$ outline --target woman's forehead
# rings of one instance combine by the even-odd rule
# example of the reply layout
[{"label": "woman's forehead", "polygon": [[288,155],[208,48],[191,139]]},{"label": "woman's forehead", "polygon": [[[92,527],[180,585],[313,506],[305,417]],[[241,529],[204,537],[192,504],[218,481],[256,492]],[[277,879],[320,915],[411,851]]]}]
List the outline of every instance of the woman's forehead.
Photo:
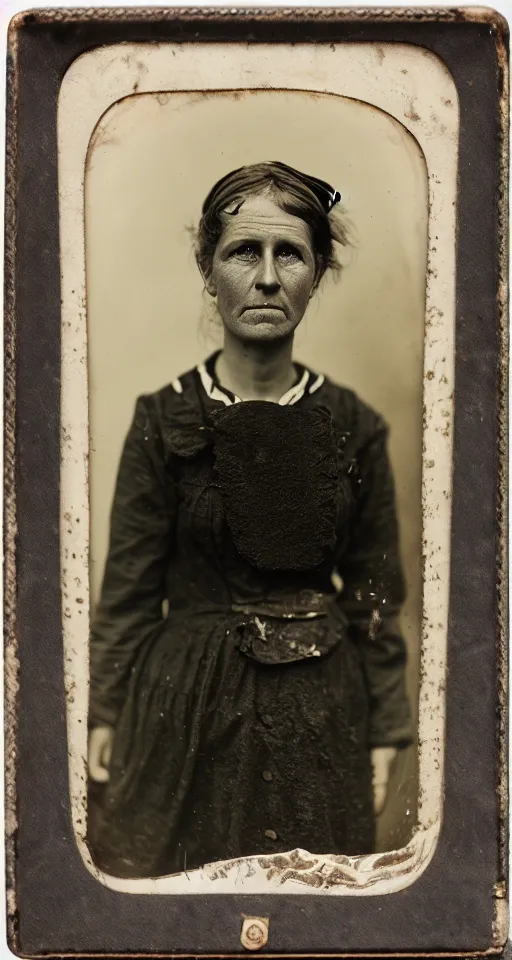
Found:
[{"label": "woman's forehead", "polygon": [[289,237],[311,244],[311,233],[308,224],[301,218],[288,213],[273,201],[265,197],[255,197],[247,200],[241,205],[236,213],[227,214],[223,217],[224,227],[221,240],[225,242],[229,240],[251,234],[256,238],[261,237]]}]

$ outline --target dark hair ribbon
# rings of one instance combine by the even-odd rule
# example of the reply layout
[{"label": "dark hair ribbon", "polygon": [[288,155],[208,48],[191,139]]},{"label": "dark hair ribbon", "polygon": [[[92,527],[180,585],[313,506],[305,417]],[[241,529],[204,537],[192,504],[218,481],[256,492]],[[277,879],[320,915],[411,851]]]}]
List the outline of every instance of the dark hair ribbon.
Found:
[{"label": "dark hair ribbon", "polygon": [[[314,195],[320,203],[322,207],[327,214],[331,211],[334,206],[341,201],[341,194],[328,183],[320,179],[304,173],[290,166],[278,161],[273,161],[272,166],[284,171],[306,186]],[[245,168],[241,167],[223,176],[214,186],[204,201],[202,210],[204,215],[211,202],[213,197],[225,183],[235,175],[241,172]],[[236,210],[230,212],[238,212],[239,206]]]},{"label": "dark hair ribbon", "polygon": [[290,166],[278,161],[273,161],[275,166],[291,174],[308,187],[317,198],[326,212],[329,213],[335,205],[341,201],[341,194],[325,181],[302,172]]}]

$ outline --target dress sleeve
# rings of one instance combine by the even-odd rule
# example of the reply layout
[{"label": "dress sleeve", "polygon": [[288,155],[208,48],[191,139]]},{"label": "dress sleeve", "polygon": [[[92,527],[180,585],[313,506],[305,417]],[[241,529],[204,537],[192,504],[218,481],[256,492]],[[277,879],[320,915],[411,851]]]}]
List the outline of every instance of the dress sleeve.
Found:
[{"label": "dress sleeve", "polygon": [[120,463],[111,513],[109,547],[100,599],[92,621],[90,645],[90,696],[89,725],[114,724],[125,699],[130,672],[138,651],[163,619],[163,606],[167,561],[171,545],[175,511],[175,494],[172,480],[165,470],[158,429],[150,414],[150,398],[140,397],[137,402],[134,418],[125,441]]},{"label": "dress sleeve", "polygon": [[370,696],[370,718],[369,741],[371,747],[408,745],[413,739],[411,712],[405,688],[406,649],[397,618],[405,596],[404,581],[400,562],[394,484],[387,452],[387,429],[383,421],[379,419],[377,428],[358,454],[356,475],[357,503],[347,542],[337,565],[343,584],[339,601],[349,621],[349,629],[361,652]]}]

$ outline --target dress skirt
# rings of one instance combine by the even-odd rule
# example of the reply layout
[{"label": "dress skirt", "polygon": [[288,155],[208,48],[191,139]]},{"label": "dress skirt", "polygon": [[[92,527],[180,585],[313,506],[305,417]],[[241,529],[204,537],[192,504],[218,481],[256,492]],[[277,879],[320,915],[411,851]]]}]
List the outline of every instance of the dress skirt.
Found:
[{"label": "dress skirt", "polygon": [[210,862],[259,854],[266,855],[301,848],[313,853],[358,855],[374,850],[374,825],[371,760],[368,744],[368,692],[359,650],[346,633],[325,655],[283,663],[264,663],[242,650],[233,612],[190,613],[169,618],[145,644],[132,669],[128,693],[116,729],[109,781],[92,852],[96,865],[109,874],[120,877],[152,877],[188,871]]}]

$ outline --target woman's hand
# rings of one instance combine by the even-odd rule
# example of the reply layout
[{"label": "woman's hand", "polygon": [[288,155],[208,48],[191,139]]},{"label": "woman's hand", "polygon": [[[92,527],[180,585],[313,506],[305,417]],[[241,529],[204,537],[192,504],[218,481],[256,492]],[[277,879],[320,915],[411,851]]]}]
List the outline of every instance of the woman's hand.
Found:
[{"label": "woman's hand", "polygon": [[109,781],[109,767],[111,758],[114,735],[114,728],[110,726],[99,726],[92,729],[89,736],[88,755],[88,766],[89,776],[93,781],[103,783]]},{"label": "woman's hand", "polygon": [[374,809],[376,816],[380,815],[385,805],[387,794],[388,783],[392,767],[398,752],[395,746],[374,748],[371,752],[371,757],[373,772],[373,783]]}]

